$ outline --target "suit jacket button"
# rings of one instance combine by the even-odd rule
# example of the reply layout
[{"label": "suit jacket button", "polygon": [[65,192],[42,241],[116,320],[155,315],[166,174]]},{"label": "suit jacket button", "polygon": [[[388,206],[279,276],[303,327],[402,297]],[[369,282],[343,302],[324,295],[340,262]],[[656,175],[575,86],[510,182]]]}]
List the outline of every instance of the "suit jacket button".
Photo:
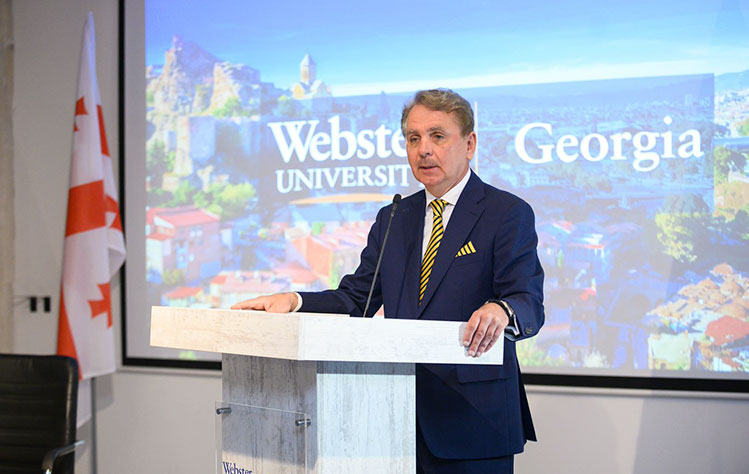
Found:
[{"label": "suit jacket button", "polygon": [[526,335],[530,335],[533,334],[534,330],[532,328],[528,327],[526,327],[525,330]]}]

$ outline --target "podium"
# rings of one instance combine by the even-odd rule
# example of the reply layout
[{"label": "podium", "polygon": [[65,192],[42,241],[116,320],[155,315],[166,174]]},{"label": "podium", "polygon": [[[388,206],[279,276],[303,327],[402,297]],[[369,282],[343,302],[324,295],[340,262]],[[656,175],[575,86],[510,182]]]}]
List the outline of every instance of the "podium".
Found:
[{"label": "podium", "polygon": [[216,402],[217,424],[217,472],[237,474],[287,474],[414,473],[416,469],[415,363],[458,364],[502,364],[503,338],[489,351],[478,358],[469,357],[461,343],[465,322],[376,318],[351,318],[346,315],[300,313],[274,314],[265,312],[165,307],[153,307],[151,315],[151,345],[155,346],[222,353],[222,400]]}]

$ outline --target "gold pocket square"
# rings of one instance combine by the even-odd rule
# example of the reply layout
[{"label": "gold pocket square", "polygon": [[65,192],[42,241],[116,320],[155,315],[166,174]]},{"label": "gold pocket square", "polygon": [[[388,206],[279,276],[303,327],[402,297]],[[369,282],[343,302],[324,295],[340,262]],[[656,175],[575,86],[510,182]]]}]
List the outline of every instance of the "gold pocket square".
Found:
[{"label": "gold pocket square", "polygon": [[470,254],[475,253],[476,251],[471,241],[470,241],[462,247],[458,252],[456,255],[456,258],[459,257]]}]

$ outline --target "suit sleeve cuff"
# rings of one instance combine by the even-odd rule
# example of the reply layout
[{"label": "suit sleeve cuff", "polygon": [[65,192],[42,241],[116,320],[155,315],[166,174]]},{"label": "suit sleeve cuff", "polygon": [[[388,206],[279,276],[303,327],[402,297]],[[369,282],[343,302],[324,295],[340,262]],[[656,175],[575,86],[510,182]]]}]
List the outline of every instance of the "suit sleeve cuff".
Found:
[{"label": "suit sleeve cuff", "polygon": [[297,298],[297,304],[295,308],[291,310],[293,311],[291,312],[298,312],[302,306],[303,302],[302,296],[298,292],[294,292]]}]

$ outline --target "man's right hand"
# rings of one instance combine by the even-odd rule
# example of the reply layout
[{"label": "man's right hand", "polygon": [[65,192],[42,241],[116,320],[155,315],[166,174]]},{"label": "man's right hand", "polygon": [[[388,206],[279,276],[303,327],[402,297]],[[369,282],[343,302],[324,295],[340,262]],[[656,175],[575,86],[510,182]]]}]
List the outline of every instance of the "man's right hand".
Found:
[{"label": "man's right hand", "polygon": [[297,297],[295,293],[279,293],[271,295],[263,296],[242,301],[231,306],[231,310],[242,310],[246,309],[255,310],[262,310],[267,312],[280,313],[288,313],[295,309],[298,303]]}]

